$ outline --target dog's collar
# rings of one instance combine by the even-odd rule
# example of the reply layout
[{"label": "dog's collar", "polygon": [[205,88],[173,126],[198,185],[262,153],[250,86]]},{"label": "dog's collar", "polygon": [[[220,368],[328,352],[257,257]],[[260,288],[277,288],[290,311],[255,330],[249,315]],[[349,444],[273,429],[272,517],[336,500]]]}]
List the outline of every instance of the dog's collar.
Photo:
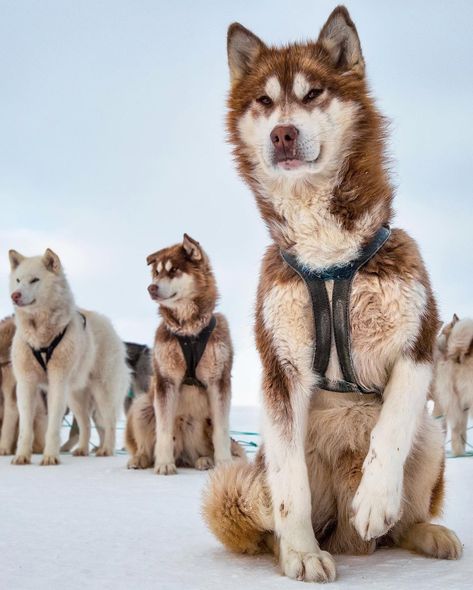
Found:
[{"label": "dog's collar", "polygon": [[[70,324],[67,324],[63,331],[55,337],[52,341],[48,346],[37,349],[30,345],[31,350],[35,358],[44,371],[47,372],[47,366],[55,350],[62,340]],[[87,320],[85,315],[80,312],[79,313],[83,321],[83,326],[85,330],[86,327]]]},{"label": "dog's collar", "polygon": [[196,369],[205,351],[210,336],[216,325],[217,321],[214,315],[212,315],[209,324],[200,331],[199,334],[192,336],[175,335],[179,342],[186,364],[186,372],[182,384],[195,386],[206,389],[206,385],[201,382],[196,376]]},{"label": "dog's collar", "polygon": [[[388,239],[391,233],[389,226],[382,226],[376,233],[372,240],[363,249],[357,258],[342,266],[335,266],[319,271],[314,271],[299,263],[295,256],[282,250],[281,255],[284,260],[304,281],[311,297],[315,330],[315,338],[312,368],[320,378],[319,386],[323,389],[336,392],[372,393],[381,394],[377,388],[367,388],[359,382],[353,364],[351,353],[350,312],[350,299],[352,282],[356,272],[370,260],[382,247]],[[333,330],[338,358],[344,380],[330,380],[325,376],[330,359]],[[325,281],[334,280],[331,306],[327,293]]]}]

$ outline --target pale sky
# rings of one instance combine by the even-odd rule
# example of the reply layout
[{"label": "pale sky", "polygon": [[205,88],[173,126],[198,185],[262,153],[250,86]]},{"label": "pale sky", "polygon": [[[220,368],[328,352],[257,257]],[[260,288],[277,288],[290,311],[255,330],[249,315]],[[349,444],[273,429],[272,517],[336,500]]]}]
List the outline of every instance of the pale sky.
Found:
[{"label": "pale sky", "polygon": [[[315,38],[336,2],[317,0],[214,1],[26,0],[0,0],[0,316],[10,313],[7,252],[10,247],[32,256],[51,246],[62,258],[79,305],[108,314],[124,339],[151,343],[157,323],[156,309],[146,291],[150,276],[144,259],[152,251],[180,241],[184,231],[200,241],[213,262],[221,296],[219,308],[229,318],[235,347],[234,404],[257,404],[260,395],[258,358],[252,341],[253,310],[259,265],[268,237],[249,190],[237,176],[225,138],[224,119],[228,77],[226,59],[226,28],[236,19],[269,43]],[[369,81],[380,107],[392,122],[390,143],[396,187],[396,225],[406,228],[421,244],[444,319],[454,313],[473,316],[472,185],[473,23],[473,1],[355,1],[346,3],[357,26],[365,56]]]}]

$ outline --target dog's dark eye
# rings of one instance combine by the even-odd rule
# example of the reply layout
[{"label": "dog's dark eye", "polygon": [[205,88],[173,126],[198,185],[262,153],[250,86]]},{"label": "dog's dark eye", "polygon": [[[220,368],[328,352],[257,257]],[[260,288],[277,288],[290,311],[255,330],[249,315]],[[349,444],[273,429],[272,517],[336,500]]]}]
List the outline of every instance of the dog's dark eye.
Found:
[{"label": "dog's dark eye", "polygon": [[307,93],[303,99],[303,102],[306,103],[310,102],[318,97],[323,93],[323,89],[322,88],[316,89],[318,88],[313,88]]},{"label": "dog's dark eye", "polygon": [[17,283],[20,283],[20,279],[18,277],[16,280]]},{"label": "dog's dark eye", "polygon": [[269,96],[265,95],[263,95],[256,99],[259,103],[265,106],[272,106],[273,102],[271,98]]},{"label": "dog's dark eye", "polygon": [[171,269],[169,271],[170,274],[175,274],[173,273],[177,272],[177,268],[175,267],[171,267]]},{"label": "dog's dark eye", "polygon": [[40,279],[38,278],[34,278],[30,281],[30,285],[31,284],[38,282],[39,282]]}]

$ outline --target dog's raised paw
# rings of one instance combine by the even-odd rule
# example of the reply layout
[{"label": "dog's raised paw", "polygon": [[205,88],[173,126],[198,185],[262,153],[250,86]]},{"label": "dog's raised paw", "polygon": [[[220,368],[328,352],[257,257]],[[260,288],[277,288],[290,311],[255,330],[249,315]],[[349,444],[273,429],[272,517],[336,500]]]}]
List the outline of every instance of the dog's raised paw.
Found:
[{"label": "dog's raised paw", "polygon": [[40,465],[45,466],[59,465],[60,461],[58,456],[52,455],[44,455],[40,463]]},{"label": "dog's raised paw", "polygon": [[285,575],[289,577],[300,581],[311,582],[325,583],[334,581],[336,577],[336,568],[334,560],[328,552],[324,551],[319,551],[315,553],[307,553],[296,551],[292,549],[287,549],[281,556],[281,567]]},{"label": "dog's raised paw", "polygon": [[211,469],[214,467],[214,463],[212,459],[209,457],[203,456],[205,457],[199,457],[195,463],[195,468],[198,470],[206,470]]},{"label": "dog's raised paw", "polygon": [[31,456],[27,455],[17,455],[12,459],[11,463],[14,465],[22,465],[31,464]]},{"label": "dog's raised paw", "polygon": [[177,469],[175,464],[173,463],[157,463],[159,464],[155,464],[154,471],[155,474],[160,475],[172,475],[177,474]]}]

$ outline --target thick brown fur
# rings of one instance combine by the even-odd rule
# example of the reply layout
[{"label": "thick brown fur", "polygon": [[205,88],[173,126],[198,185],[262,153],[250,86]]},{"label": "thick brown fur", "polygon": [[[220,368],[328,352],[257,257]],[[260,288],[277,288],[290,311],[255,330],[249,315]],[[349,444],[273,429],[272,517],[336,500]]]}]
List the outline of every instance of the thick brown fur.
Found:
[{"label": "thick brown fur", "polygon": [[[152,264],[153,298],[157,299],[162,320],[156,332],[153,356],[153,374],[148,395],[139,397],[132,405],[127,419],[126,434],[126,446],[132,456],[128,466],[132,468],[145,468],[154,465],[157,473],[167,474],[174,473],[177,465],[208,469],[218,462],[230,460],[234,457],[245,457],[242,448],[229,438],[228,425],[231,396],[231,372],[233,352],[229,329],[226,319],[221,313],[214,313],[217,297],[217,288],[208,257],[197,242],[185,235],[183,243],[159,251],[148,256],[148,264]],[[197,336],[209,323],[213,315],[217,321],[195,373],[202,386],[183,384],[187,365],[177,336]],[[177,302],[168,303],[159,298],[164,283],[171,290],[177,289]],[[156,451],[160,444],[160,437],[166,438],[168,457],[155,456],[166,453],[162,450]],[[184,288],[187,292],[181,297],[180,290]]]},{"label": "thick brown fur", "polygon": [[[212,531],[232,550],[252,553],[267,547],[278,553],[283,573],[298,580],[326,582],[335,580],[335,565],[327,551],[367,554],[386,541],[436,557],[459,558],[462,546],[453,532],[428,522],[442,510],[444,454],[440,427],[429,419],[425,406],[431,376],[435,337],[440,323],[427,271],[415,241],[404,230],[394,229],[384,246],[353,278],[350,305],[350,352],[358,381],[371,390],[383,391],[382,399],[324,392],[317,387],[318,377],[312,370],[315,335],[311,298],[300,276],[281,258],[281,249],[296,257],[300,265],[316,270],[345,265],[356,259],[381,226],[391,223],[393,193],[385,147],[386,124],[368,90],[363,57],[355,27],[345,7],[336,7],[324,26],[317,42],[270,48],[240,24],[231,25],[228,34],[228,55],[232,82],[228,102],[228,130],[239,172],[253,192],[261,214],[273,240],[263,259],[256,305],[256,340],[263,367],[263,393],[265,417],[265,446],[254,466],[233,466],[214,474],[204,498],[204,514]],[[343,378],[332,338],[332,350],[326,376],[331,379]],[[326,281],[327,294],[330,300],[334,282]]]}]

